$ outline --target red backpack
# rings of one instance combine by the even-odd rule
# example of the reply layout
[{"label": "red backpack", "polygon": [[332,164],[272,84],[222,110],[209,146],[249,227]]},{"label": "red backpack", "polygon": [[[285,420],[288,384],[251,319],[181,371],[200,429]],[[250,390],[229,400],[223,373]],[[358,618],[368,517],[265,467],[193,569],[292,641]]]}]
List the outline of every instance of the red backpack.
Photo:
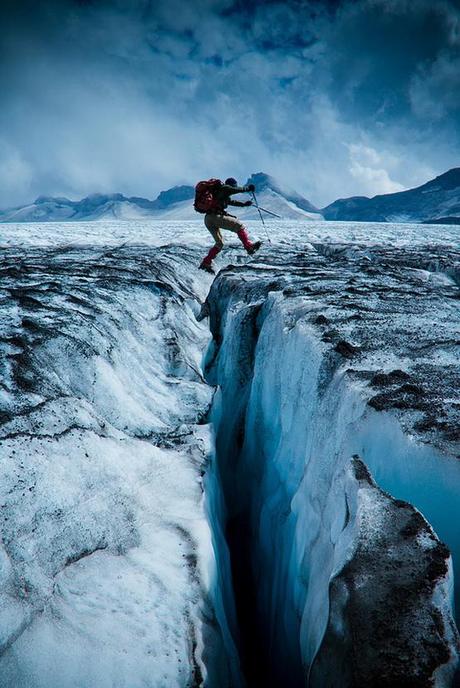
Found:
[{"label": "red backpack", "polygon": [[223,209],[222,208],[221,204],[215,197],[215,192],[222,184],[221,180],[212,178],[208,180],[198,182],[195,188],[195,194],[194,207],[197,212],[202,213],[215,212]]}]

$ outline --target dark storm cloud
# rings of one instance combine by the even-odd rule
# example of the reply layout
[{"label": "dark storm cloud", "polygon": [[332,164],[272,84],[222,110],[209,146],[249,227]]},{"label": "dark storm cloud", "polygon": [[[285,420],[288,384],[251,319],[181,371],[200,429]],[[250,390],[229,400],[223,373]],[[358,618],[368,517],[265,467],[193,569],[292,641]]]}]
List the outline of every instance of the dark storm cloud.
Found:
[{"label": "dark storm cloud", "polygon": [[6,2],[0,11],[0,87],[3,95],[0,113],[0,205],[11,205],[41,193],[79,195],[97,190],[153,195],[163,187],[212,175],[246,175],[259,168],[270,171],[321,204],[345,194],[386,192],[419,182],[458,163],[459,125],[459,4],[440,0],[436,4],[423,0],[379,0],[326,2],[299,0],[247,3],[233,0],[85,1],[48,2]]},{"label": "dark storm cloud", "polygon": [[[355,6],[344,10],[332,30],[329,40],[335,47],[328,66],[330,77],[330,93],[334,94],[336,104],[351,117],[358,115],[362,121],[370,122],[377,116],[378,120],[415,116],[423,119],[426,114],[430,120],[429,112],[414,102],[414,87],[433,70],[437,74],[444,65],[458,66],[459,48],[458,22],[460,16],[453,6],[446,2],[411,2],[386,0],[386,2],[371,2],[359,9]],[[453,68],[445,81],[441,99],[449,106],[452,91],[458,93],[459,77],[458,69]],[[459,110],[453,107],[451,124],[459,124]],[[427,91],[425,97],[427,101],[432,99]],[[442,61],[442,65],[437,64],[438,59]]]}]

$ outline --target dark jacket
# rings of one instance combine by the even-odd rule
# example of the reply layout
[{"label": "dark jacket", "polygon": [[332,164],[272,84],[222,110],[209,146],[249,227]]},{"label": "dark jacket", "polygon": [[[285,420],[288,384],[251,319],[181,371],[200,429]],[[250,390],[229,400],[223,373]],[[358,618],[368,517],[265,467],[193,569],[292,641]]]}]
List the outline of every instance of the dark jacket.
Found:
[{"label": "dark jacket", "polygon": [[231,199],[231,196],[235,194],[249,192],[249,188],[245,186],[243,187],[237,187],[229,185],[223,184],[214,192],[214,196],[221,207],[221,212],[225,212],[225,209],[228,205],[240,207],[244,207],[246,203]]}]

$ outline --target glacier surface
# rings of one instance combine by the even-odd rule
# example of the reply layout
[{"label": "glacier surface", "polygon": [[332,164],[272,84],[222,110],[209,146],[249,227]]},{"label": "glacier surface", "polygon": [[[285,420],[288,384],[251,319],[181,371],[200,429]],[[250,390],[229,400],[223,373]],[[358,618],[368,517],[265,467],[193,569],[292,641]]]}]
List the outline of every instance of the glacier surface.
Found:
[{"label": "glacier surface", "polygon": [[213,446],[208,427],[204,422],[213,392],[202,380],[199,363],[209,334],[195,319],[194,308],[204,287],[190,267],[193,258],[188,250],[126,249],[122,256],[92,248],[14,248],[4,251],[1,267],[1,488],[2,545],[0,563],[1,591],[1,687],[182,686],[206,682],[223,686],[234,669],[227,664],[233,648],[223,651],[224,635],[217,618],[214,595],[215,563],[203,492],[203,478]]},{"label": "glacier surface", "polygon": [[195,269],[210,239],[200,222],[144,222],[134,223],[101,222],[2,225],[0,426],[2,547],[0,559],[1,685],[7,688],[116,686],[269,685],[352,686],[452,686],[458,659],[458,633],[452,616],[460,578],[459,505],[458,296],[459,270],[458,236],[452,226],[271,222],[272,242],[249,264],[231,235],[219,264],[232,263],[218,275],[206,300],[212,279]]},{"label": "glacier surface", "polygon": [[[452,684],[458,656],[458,636],[451,614],[453,577],[448,553],[424,519],[402,497],[422,511],[452,551],[458,581],[459,463],[459,429],[457,336],[458,320],[458,253],[433,247],[422,249],[317,244],[300,252],[278,247],[244,268],[227,268],[214,281],[208,301],[214,341],[207,362],[207,378],[221,389],[216,420],[217,448],[227,500],[227,518],[236,561],[245,561],[238,586],[252,588],[240,611],[242,627],[251,627],[246,652],[250,658],[265,648],[263,683],[276,676],[276,685],[300,685],[306,673],[312,686],[413,685]],[[359,455],[393,497],[376,488]],[[247,662],[254,681],[260,680],[260,668]],[[249,532],[250,548],[238,539],[240,532]],[[437,626],[433,609],[445,620]]]}]

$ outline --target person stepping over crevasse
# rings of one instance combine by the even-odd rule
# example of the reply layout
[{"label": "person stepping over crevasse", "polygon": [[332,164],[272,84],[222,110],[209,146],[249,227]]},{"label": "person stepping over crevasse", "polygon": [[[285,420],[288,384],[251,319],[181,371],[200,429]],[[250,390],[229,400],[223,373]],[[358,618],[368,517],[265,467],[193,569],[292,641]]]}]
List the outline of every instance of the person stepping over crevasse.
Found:
[{"label": "person stepping over crevasse", "polygon": [[196,211],[205,214],[204,223],[214,239],[215,243],[201,263],[199,268],[213,274],[212,261],[223,248],[223,241],[221,229],[227,229],[237,234],[248,254],[252,255],[261,247],[261,241],[251,242],[244,226],[238,218],[226,212],[227,206],[247,207],[252,205],[251,201],[242,202],[234,200],[230,196],[239,193],[254,192],[255,188],[253,184],[239,188],[237,181],[233,178],[227,178],[224,183],[218,179],[214,179],[198,182],[195,188],[195,198],[194,207]]}]

